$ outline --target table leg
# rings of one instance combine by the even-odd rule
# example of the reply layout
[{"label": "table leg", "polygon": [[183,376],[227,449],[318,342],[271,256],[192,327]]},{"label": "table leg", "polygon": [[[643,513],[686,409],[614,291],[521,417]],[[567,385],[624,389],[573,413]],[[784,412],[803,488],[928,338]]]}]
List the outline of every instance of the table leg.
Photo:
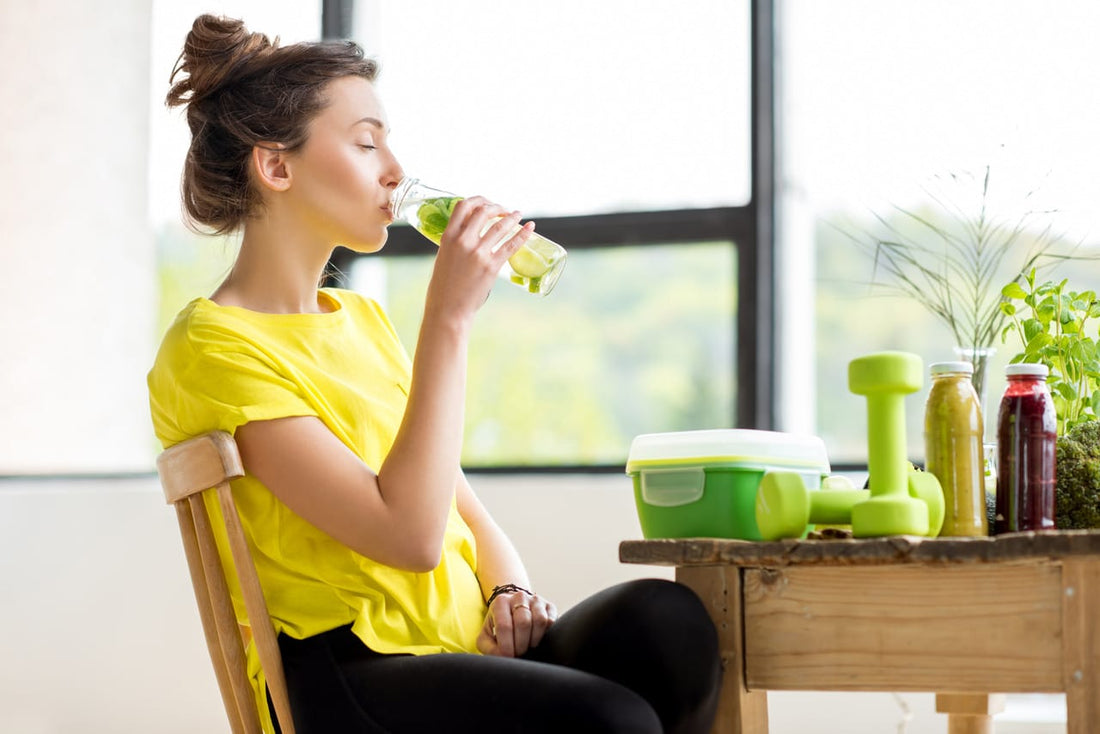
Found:
[{"label": "table leg", "polygon": [[734,566],[691,566],[676,568],[676,580],[690,587],[701,598],[717,627],[723,670],[723,678],[716,721],[712,730],[712,734],[768,734],[768,724],[766,691],[750,691],[746,688],[742,586],[741,570]]},{"label": "table leg", "polygon": [[1063,563],[1063,685],[1066,693],[1068,734],[1092,734],[1100,721],[1100,633],[1095,622],[1100,611],[1100,562],[1094,558],[1067,558]]},{"label": "table leg", "polygon": [[1004,710],[1005,704],[1004,694],[982,694],[936,693],[936,712],[948,714],[948,734],[993,734],[994,730],[993,715]]}]

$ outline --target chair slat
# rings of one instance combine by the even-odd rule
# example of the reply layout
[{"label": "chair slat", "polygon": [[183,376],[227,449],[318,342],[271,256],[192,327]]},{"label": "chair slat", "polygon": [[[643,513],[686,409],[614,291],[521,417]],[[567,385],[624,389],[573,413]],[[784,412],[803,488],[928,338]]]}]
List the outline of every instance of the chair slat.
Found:
[{"label": "chair slat", "polygon": [[217,491],[240,583],[253,638],[265,675],[281,730],[285,734],[294,734],[294,729],[279,648],[263,594],[228,483],[218,486]]},{"label": "chair slat", "polygon": [[[167,502],[175,505],[190,573],[208,649],[233,734],[262,734],[256,699],[248,678],[245,649],[248,633],[252,634],[282,734],[295,734],[279,648],[260,584],[231,492],[230,481],[245,475],[234,437],[218,430],[169,447],[158,457],[157,468]],[[244,599],[247,619],[238,622],[234,611],[223,564],[218,553],[212,521],[204,500],[204,492],[215,491],[229,540],[232,562]]]},{"label": "chair slat", "polygon": [[254,693],[247,676],[247,662],[229,592],[215,543],[211,524],[201,495],[188,497],[197,532],[203,569],[214,613],[214,625],[226,667],[230,672],[230,685],[233,697],[247,732],[259,734],[261,730]]},{"label": "chair slat", "polygon": [[230,676],[216,631],[213,609],[203,570],[201,553],[189,502],[180,502],[175,505],[186,555],[203,631],[212,665],[214,667],[219,689],[233,734],[247,734],[232,692]]}]

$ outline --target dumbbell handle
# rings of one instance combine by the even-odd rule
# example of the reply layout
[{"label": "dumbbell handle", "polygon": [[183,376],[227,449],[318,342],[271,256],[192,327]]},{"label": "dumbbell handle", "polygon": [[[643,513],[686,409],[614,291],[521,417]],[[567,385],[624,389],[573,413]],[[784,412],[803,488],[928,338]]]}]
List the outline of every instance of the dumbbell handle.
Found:
[{"label": "dumbbell handle", "polygon": [[851,489],[849,490],[822,490],[808,492],[811,504],[809,523],[816,525],[820,524],[829,525],[846,525],[851,523],[851,513],[853,505],[868,498],[870,494],[869,490]]},{"label": "dumbbell handle", "polygon": [[906,455],[905,438],[906,433],[904,403],[904,393],[873,393],[866,396],[868,408],[868,466],[872,493],[877,497],[891,494],[903,496],[908,493],[908,474],[909,466]]}]

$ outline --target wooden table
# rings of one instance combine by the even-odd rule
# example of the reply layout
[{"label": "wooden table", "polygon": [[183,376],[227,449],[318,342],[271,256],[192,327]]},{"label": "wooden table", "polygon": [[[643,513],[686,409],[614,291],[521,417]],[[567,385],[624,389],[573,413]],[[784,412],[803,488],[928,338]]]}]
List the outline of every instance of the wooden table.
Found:
[{"label": "wooden table", "polygon": [[901,537],[861,540],[814,540],[762,542],[710,539],[624,541],[620,546],[620,559],[627,563],[676,566],[676,579],[697,591],[718,627],[724,669],[723,692],[714,732],[725,734],[764,734],[768,731],[766,690],[865,691],[936,691],[937,710],[949,714],[949,734],[992,732],[992,715],[1003,707],[1003,692],[1066,692],[1069,734],[1097,734],[1100,722],[1100,531],[1067,531],[966,539]]}]

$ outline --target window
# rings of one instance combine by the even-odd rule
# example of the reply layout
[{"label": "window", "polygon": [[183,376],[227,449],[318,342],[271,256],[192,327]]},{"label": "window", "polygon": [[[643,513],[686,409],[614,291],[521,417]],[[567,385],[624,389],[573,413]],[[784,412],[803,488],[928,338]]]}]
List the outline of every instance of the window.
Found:
[{"label": "window", "polygon": [[[869,288],[873,261],[848,236],[878,230],[877,216],[907,227],[899,206],[947,227],[978,213],[984,170],[990,169],[989,215],[1011,224],[1028,211],[1027,236],[1035,236],[1048,224],[1069,243],[1080,243],[1079,254],[1093,254],[1100,192],[1100,147],[1094,143],[1098,103],[1092,91],[1100,78],[1100,54],[1090,34],[1100,23],[1100,7],[1063,0],[1038,6],[1019,1],[877,3],[870,0],[790,0],[780,6],[778,72],[782,173],[778,197],[781,214],[777,256],[787,314],[784,358],[780,360],[784,426],[822,435],[834,464],[863,464],[866,454],[866,410],[864,399],[847,392],[846,369],[850,359],[875,351],[899,349],[920,354],[926,366],[924,389],[906,400],[910,457],[923,461],[923,411],[928,389],[927,364],[957,358],[953,336],[910,299],[889,297]],[[991,438],[1005,365],[1020,346],[997,343],[985,390],[986,435]],[[1054,270],[1052,276],[1069,277],[1078,290],[1100,286],[1100,269],[1094,261]]]},{"label": "window", "polygon": [[[464,193],[483,193],[537,220],[540,232],[565,246],[571,257],[556,291],[543,301],[501,282],[479,319],[472,345],[464,465],[480,467],[622,467],[631,439],[639,433],[730,426],[749,401],[735,378],[747,352],[738,334],[745,294],[739,289],[755,246],[750,145],[750,3],[709,0],[674,6],[652,4],[639,13],[635,3],[534,2],[418,3],[356,1],[354,37],[383,63],[378,85],[393,128],[391,140],[407,173],[433,186]],[[337,258],[351,285],[383,300],[410,350],[414,342],[434,247],[410,229],[395,226],[382,257]]]},{"label": "window", "polygon": [[[475,324],[470,350],[464,464],[476,467],[539,465],[622,465],[632,439],[637,433],[726,426],[730,422],[735,397],[733,380],[736,249],[730,242],[654,245],[643,248],[587,248],[571,252],[565,276],[545,301],[501,282]],[[368,293],[385,293],[388,310],[406,344],[414,344],[431,266],[430,256],[357,259],[352,269],[352,286]]]}]

